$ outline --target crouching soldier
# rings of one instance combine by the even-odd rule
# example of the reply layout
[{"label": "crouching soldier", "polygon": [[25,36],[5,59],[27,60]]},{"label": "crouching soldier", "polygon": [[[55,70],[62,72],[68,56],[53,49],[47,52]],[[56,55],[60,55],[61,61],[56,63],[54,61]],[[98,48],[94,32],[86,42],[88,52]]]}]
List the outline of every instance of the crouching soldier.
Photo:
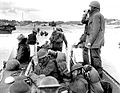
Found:
[{"label": "crouching soldier", "polygon": [[72,91],[72,93],[87,93],[88,91],[88,83],[85,79],[82,73],[82,70],[83,66],[82,65],[78,63],[78,64],[73,65],[71,70],[72,74],[72,79],[69,85],[70,91]]},{"label": "crouching soldier", "polygon": [[44,49],[40,49],[37,54],[38,58],[38,64],[35,66],[34,73],[38,75],[43,74],[45,74],[47,76],[51,76],[55,77],[58,81],[61,81],[62,80],[60,76],[60,73],[58,71],[57,64],[55,59],[57,55],[56,53],[51,56],[50,54],[49,56],[48,50]]},{"label": "crouching soldier", "polygon": [[89,90],[94,93],[104,93],[104,91],[101,85],[100,81],[100,77],[96,69],[90,65],[84,65],[85,75],[86,79],[88,82],[89,86]]}]

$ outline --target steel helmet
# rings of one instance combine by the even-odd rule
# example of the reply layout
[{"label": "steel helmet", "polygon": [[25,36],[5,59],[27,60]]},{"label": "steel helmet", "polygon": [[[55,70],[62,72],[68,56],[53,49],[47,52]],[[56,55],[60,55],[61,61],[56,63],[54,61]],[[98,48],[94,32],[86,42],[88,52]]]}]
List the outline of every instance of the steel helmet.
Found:
[{"label": "steel helmet", "polygon": [[57,80],[57,79],[51,76],[48,76],[44,78],[40,81],[40,83],[38,87],[41,88],[45,88],[48,87],[46,88],[50,87],[48,88],[53,87],[60,87],[60,85]]},{"label": "steel helmet", "polygon": [[82,64],[78,63],[74,65],[73,64],[71,71],[73,72],[75,70],[79,69],[83,67]]},{"label": "steel helmet", "polygon": [[37,31],[35,30],[31,31],[34,33],[37,33]]},{"label": "steel helmet", "polygon": [[11,59],[7,61],[6,65],[6,69],[7,71],[11,71],[18,70],[20,66],[20,64],[18,60],[16,59]]},{"label": "steel helmet", "polygon": [[100,9],[100,3],[97,1],[92,1],[89,6],[95,7],[99,9]]},{"label": "steel helmet", "polygon": [[18,80],[20,81],[16,81],[10,86],[9,91],[11,93],[30,93],[31,90],[29,85],[22,80]]},{"label": "steel helmet", "polygon": [[91,70],[92,68],[92,66],[90,65],[84,65],[84,67],[83,67],[86,72]]},{"label": "steel helmet", "polygon": [[22,34],[21,34],[16,38],[19,40],[23,40],[21,39],[27,38]]},{"label": "steel helmet", "polygon": [[40,49],[37,54],[38,58],[39,59],[44,57],[48,55],[48,51],[45,49]]}]

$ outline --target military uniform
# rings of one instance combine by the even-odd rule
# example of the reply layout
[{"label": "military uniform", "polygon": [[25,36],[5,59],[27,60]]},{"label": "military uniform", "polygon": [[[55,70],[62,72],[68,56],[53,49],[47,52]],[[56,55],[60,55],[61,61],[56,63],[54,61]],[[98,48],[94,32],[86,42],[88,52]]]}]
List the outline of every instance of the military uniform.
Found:
[{"label": "military uniform", "polygon": [[91,64],[96,69],[102,78],[102,64],[100,55],[101,51],[100,50],[103,45],[104,47],[104,38],[105,26],[105,22],[104,17],[100,12],[100,6],[99,2],[95,1],[93,1],[90,3],[91,11],[89,13],[88,30],[88,34],[86,38],[85,46],[86,48],[90,48]]},{"label": "military uniform", "polygon": [[19,35],[21,36],[18,36],[19,43],[18,46],[16,59],[21,63],[25,63],[29,62],[30,58],[30,48],[28,44],[26,44],[27,40],[28,39],[23,36],[23,35]]},{"label": "military uniform", "polygon": [[35,45],[37,41],[36,34],[37,36],[37,32],[34,30],[33,29],[33,33],[29,34],[28,37],[27,44],[34,45]]},{"label": "military uniform", "polygon": [[83,17],[82,21],[80,21],[84,24],[85,24],[84,34],[81,35],[83,36],[81,36],[79,44],[82,44],[83,46],[83,65],[90,63],[89,62],[89,61],[88,57],[89,59],[88,54],[88,50],[85,46],[86,38],[88,34],[89,36],[88,31],[88,22],[87,15],[86,13]]},{"label": "military uniform", "polygon": [[63,40],[64,41],[67,48],[67,41],[64,34],[60,31],[62,30],[59,31],[58,29],[54,31],[53,30],[52,36],[51,34],[50,41],[51,49],[55,51],[62,51],[63,44]]},{"label": "military uniform", "polygon": [[54,57],[51,57],[51,59],[49,54],[48,56],[48,51],[45,49],[40,49],[38,52],[38,63],[35,67],[34,73],[38,75],[43,74],[45,74],[47,76],[52,76],[56,78],[56,79],[61,81],[61,77],[59,76],[58,69],[56,66],[57,66],[57,63]]}]

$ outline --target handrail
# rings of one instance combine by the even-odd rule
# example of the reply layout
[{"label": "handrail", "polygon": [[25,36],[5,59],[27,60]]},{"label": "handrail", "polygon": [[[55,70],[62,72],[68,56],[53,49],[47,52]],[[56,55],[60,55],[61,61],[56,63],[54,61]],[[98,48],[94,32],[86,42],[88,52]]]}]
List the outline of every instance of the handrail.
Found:
[{"label": "handrail", "polygon": [[[3,78],[4,68],[2,68],[0,73],[1,77],[0,78],[0,82],[1,82]],[[13,48],[12,50],[8,59],[9,60],[12,56],[12,54],[14,50]]]},{"label": "handrail", "polygon": [[119,85],[120,88],[120,83],[113,77],[104,69],[102,69],[114,82],[118,85]]},{"label": "handrail", "polygon": [[28,76],[32,68],[32,70],[34,70],[33,66],[37,63],[33,62],[36,60],[34,59],[37,55],[36,51],[37,53],[36,45],[34,45],[34,55],[32,57],[31,61],[29,63],[25,72],[25,76]]}]

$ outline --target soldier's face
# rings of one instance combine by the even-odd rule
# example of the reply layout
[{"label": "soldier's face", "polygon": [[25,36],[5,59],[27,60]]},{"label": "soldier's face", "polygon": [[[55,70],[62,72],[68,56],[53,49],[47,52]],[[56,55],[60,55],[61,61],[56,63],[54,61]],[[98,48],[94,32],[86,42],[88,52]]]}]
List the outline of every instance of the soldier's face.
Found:
[{"label": "soldier's face", "polygon": [[39,63],[43,63],[45,61],[45,57],[41,58],[38,59]]},{"label": "soldier's face", "polygon": [[39,63],[42,63],[48,60],[48,57],[46,56],[42,58],[40,58],[38,59]]},{"label": "soldier's face", "polygon": [[76,70],[72,72],[72,75],[74,79],[77,75],[78,71]]},{"label": "soldier's face", "polygon": [[89,9],[91,14],[95,9],[95,7],[90,6]]}]

